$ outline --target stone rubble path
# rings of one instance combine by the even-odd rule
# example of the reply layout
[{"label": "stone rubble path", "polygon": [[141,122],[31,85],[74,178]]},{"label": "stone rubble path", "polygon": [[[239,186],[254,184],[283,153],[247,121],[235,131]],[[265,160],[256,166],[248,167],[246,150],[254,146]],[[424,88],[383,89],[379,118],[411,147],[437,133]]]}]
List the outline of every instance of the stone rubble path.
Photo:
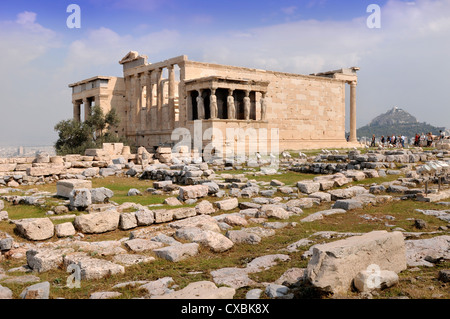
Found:
[{"label": "stone rubble path", "polygon": [[[58,191],[68,199],[66,203],[75,208],[83,209],[89,207],[100,210],[78,216],[68,215],[63,202],[45,218],[17,220],[13,221],[22,237],[34,241],[26,244],[14,242],[11,237],[0,235],[0,251],[14,251],[17,259],[26,258],[28,264],[12,270],[26,272],[33,270],[39,273],[75,264],[80,266],[83,280],[96,279],[127,272],[125,268],[141,263],[153,263],[157,258],[177,262],[193,257],[198,258],[201,245],[216,253],[223,253],[240,244],[258,245],[264,239],[275,235],[277,231],[324,219],[328,216],[395,200],[400,196],[415,196],[421,191],[415,188],[420,177],[412,171],[403,178],[379,185],[349,186],[352,182],[389,175],[397,175],[406,171],[393,169],[393,161],[406,163],[419,161],[413,154],[395,153],[385,155],[376,153],[365,155],[349,152],[347,159],[354,161],[353,168],[318,176],[311,180],[298,181],[295,185],[287,185],[277,180],[258,182],[249,179],[243,174],[236,175],[226,174],[217,175],[204,164],[185,165],[180,162],[177,167],[184,173],[183,181],[197,181],[205,175],[212,180],[203,184],[181,186],[160,179],[170,178],[177,179],[181,178],[171,166],[164,164],[127,168],[134,177],[139,172],[151,179],[157,178],[150,193],[169,195],[165,203],[170,206],[194,203],[195,207],[160,209],[156,206],[145,206],[131,202],[119,205],[108,202],[115,194],[106,188],[91,189],[88,182],[76,179],[66,180]],[[233,296],[236,288],[255,287],[246,294],[248,298],[260,298],[264,292],[269,298],[291,298],[289,286],[302,281],[306,269],[290,268],[274,283],[257,283],[248,275],[269,269],[278,263],[287,261],[291,258],[282,252],[293,253],[304,250],[302,258],[310,258],[320,239],[336,239],[364,235],[359,233],[346,233],[323,231],[295,241],[277,254],[262,256],[254,259],[242,267],[219,268],[210,272],[214,282],[196,282],[179,291],[170,276],[152,281],[133,281],[116,284],[111,290],[129,286],[147,291],[147,298],[179,298],[193,292],[196,296]],[[432,266],[440,260],[449,259],[450,236],[443,235],[428,239],[405,240],[408,266]],[[8,220],[7,212],[2,211],[5,206],[3,200],[17,204],[39,205],[53,194],[47,192],[31,193],[26,196],[4,195],[0,201],[0,219]],[[87,234],[98,234],[118,230],[131,230],[130,237],[112,241],[87,242],[82,239]],[[0,275],[0,284],[33,284],[41,280],[35,275],[11,276],[2,271]],[[46,282],[27,287],[20,295],[24,298],[48,298]],[[91,178],[100,175],[116,174],[121,169],[86,167],[81,175]],[[304,214],[303,210],[324,204],[332,207],[304,216],[298,225],[285,220]],[[450,210],[417,210],[417,211],[450,223]],[[91,299],[119,298],[120,292],[102,291],[90,294]],[[425,234],[443,234],[439,232],[403,232],[404,238],[419,237]],[[76,217],[74,222],[54,226],[52,220]],[[0,285],[0,296],[10,296],[8,289]],[[51,238],[55,236],[62,238],[55,242],[35,242]],[[129,196],[140,196],[138,189],[130,189]],[[323,169],[319,162],[310,166],[314,171]],[[220,200],[212,202],[203,198],[207,196],[215,196]],[[119,161],[114,164],[125,168],[125,162]],[[229,290],[219,288],[215,285],[229,286]],[[137,212],[124,212],[133,207]],[[273,173],[262,169],[260,174]],[[371,220],[370,216],[361,215],[364,219]],[[58,210],[62,215],[53,216]],[[289,168],[295,168],[291,160]],[[78,183],[81,188],[73,190]],[[396,227],[386,223],[387,227]],[[209,216],[218,212],[222,214]]]}]

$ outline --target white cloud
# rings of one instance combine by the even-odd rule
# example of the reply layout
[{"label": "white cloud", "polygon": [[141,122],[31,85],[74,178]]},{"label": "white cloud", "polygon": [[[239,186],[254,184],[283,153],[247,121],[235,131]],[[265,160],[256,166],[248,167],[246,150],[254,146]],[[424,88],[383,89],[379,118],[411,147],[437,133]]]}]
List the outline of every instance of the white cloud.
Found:
[{"label": "white cloud", "polygon": [[[42,141],[48,140],[48,124],[43,118],[52,117],[52,113],[49,107],[53,98],[50,91],[45,87],[45,83],[52,81],[52,76],[48,69],[42,68],[37,62],[53,50],[61,47],[60,37],[53,31],[44,27],[37,22],[37,15],[33,12],[23,12],[18,14],[15,21],[0,21],[0,67],[2,74],[0,81],[0,95],[2,99],[0,103],[0,111],[2,122],[0,128],[1,144],[18,144],[31,143],[38,144]],[[49,129],[52,130],[52,124]]]},{"label": "white cloud", "polygon": [[[198,58],[219,63],[306,74],[353,66],[360,66],[358,92],[358,126],[364,125],[380,113],[396,105],[400,105],[423,121],[436,125],[450,127],[450,112],[446,103],[450,98],[447,76],[450,71],[448,56],[450,49],[450,0],[416,0],[413,5],[397,0],[391,0],[381,8],[382,29],[369,29],[366,24],[369,13],[361,12],[361,16],[350,21],[329,21],[303,20],[247,30],[219,34],[213,39],[198,39],[197,44],[207,41],[208,45],[199,50]],[[252,34],[243,38],[238,34]],[[321,5],[316,0],[313,5]]]},{"label": "white cloud", "polygon": [[70,76],[67,83],[71,83],[97,75],[106,75],[121,76],[122,67],[118,63],[129,51],[133,50],[149,57],[149,62],[156,61],[161,57],[163,59],[168,58],[162,53],[175,48],[181,35],[177,31],[169,30],[164,30],[153,32],[137,37],[130,35],[121,35],[110,29],[102,27],[98,29],[88,31],[85,37],[77,40],[71,43],[68,48],[66,58],[63,65],[60,69],[54,70],[57,74]]},{"label": "white cloud", "polygon": [[25,11],[26,12],[19,13],[17,17],[16,21],[18,24],[27,25],[34,24],[36,19],[37,14],[33,12],[29,12]]},{"label": "white cloud", "polygon": [[298,6],[288,6],[290,7],[285,7],[281,8],[281,10],[284,14],[289,15],[291,15],[295,13],[298,8],[296,7]]},{"label": "white cloud", "polygon": [[49,29],[45,28],[36,22],[36,13],[30,12],[21,12],[15,21],[4,21],[0,22],[0,50],[2,57],[0,61],[0,65],[4,67],[11,67],[13,63],[25,64],[43,55],[51,49],[60,46],[56,33]]}]

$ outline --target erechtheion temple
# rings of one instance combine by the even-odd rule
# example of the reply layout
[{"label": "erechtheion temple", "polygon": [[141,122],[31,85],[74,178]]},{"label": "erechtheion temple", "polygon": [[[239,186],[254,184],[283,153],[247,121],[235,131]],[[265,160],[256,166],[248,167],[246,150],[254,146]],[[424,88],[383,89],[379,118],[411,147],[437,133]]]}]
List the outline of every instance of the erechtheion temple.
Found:
[{"label": "erechtheion temple", "polygon": [[[173,146],[183,137],[179,133],[173,141],[173,133],[175,129],[183,129],[184,134],[192,139],[196,136],[201,138],[203,147],[212,141],[217,144],[228,144],[234,140],[248,137],[226,135],[226,129],[232,129],[248,135],[255,131],[258,144],[270,146],[277,139],[279,151],[330,147],[342,148],[356,145],[356,101],[357,67],[307,75],[294,74],[191,61],[184,55],[155,63],[148,63],[147,57],[131,50],[119,63],[123,66],[123,77],[98,76],[68,85],[73,90],[72,97],[74,112],[74,119],[81,121],[88,116],[93,104],[99,105],[105,113],[114,107],[121,119],[120,126],[114,129],[118,135],[126,137],[132,145],[146,147],[149,151],[160,145]],[[346,106],[345,85],[350,84],[350,134],[348,143],[345,134]],[[200,133],[195,131],[200,125],[201,129]]]}]

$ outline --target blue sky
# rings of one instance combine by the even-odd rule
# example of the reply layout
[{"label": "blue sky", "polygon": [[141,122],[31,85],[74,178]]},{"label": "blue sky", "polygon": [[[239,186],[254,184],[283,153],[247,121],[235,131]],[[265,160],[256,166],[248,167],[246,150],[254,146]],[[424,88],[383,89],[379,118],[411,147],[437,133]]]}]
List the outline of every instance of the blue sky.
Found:
[{"label": "blue sky", "polygon": [[[194,60],[305,74],[353,66],[361,66],[357,95],[358,107],[357,126],[365,125],[374,117],[395,106],[402,107],[422,121],[436,125],[450,127],[449,118],[450,85],[447,75],[450,71],[448,60],[450,49],[450,0],[386,0],[382,1],[292,0],[227,1],[185,0],[120,0],[46,1],[19,0],[0,2],[0,67],[5,75],[0,80],[0,119],[0,145],[24,145],[53,144],[57,137],[52,128],[58,121],[72,117],[70,83],[96,75],[108,75],[121,76],[121,67],[117,62],[132,49],[149,57],[151,63],[183,54]],[[73,2],[81,7],[81,29],[70,29],[66,26],[67,6]],[[369,15],[366,10],[369,3],[381,6],[381,29],[368,29],[366,21]]]},{"label": "blue sky", "polygon": [[0,2],[0,19],[14,19],[17,14],[24,11],[31,11],[37,13],[44,26],[56,30],[65,31],[66,9],[69,4],[77,4],[83,9],[83,28],[96,28],[101,26],[130,32],[137,29],[142,23],[158,28],[162,25],[166,27],[176,27],[185,26],[189,28],[195,28],[194,22],[197,18],[198,25],[210,25],[212,29],[228,27],[247,28],[271,24],[282,23],[290,19],[343,20],[361,16],[369,4],[374,3],[382,5],[387,1],[359,0],[348,1],[324,0],[292,0],[288,1],[234,0],[219,1],[201,0],[152,0],[148,1],[128,0],[123,1],[117,0],[48,1],[15,0],[17,1]]}]

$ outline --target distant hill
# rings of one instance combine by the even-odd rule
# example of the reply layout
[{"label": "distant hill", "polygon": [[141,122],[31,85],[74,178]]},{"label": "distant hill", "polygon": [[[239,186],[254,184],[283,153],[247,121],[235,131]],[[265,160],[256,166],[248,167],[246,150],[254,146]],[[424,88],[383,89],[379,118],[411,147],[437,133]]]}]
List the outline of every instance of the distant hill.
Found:
[{"label": "distant hill", "polygon": [[445,130],[445,127],[438,127],[425,123],[418,122],[416,118],[401,108],[395,107],[387,112],[376,117],[367,125],[357,129],[357,135],[359,138],[364,137],[371,137],[373,133],[378,138],[383,135],[385,136],[398,135],[403,135],[407,137],[413,137],[417,132],[418,134],[431,132],[435,135],[438,135],[440,130]]}]

